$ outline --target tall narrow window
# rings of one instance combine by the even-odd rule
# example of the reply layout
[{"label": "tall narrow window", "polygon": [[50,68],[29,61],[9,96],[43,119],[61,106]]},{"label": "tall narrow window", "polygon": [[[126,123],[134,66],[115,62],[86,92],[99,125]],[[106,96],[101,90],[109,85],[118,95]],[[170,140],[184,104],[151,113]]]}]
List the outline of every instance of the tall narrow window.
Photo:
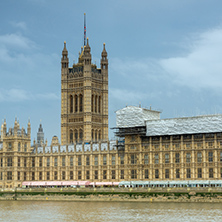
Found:
[{"label": "tall narrow window", "polygon": [[80,142],[82,142],[83,138],[83,131],[84,130],[80,129],[79,134]]},{"label": "tall narrow window", "polygon": [[70,143],[73,143],[73,130],[70,130]]},{"label": "tall narrow window", "polygon": [[179,163],[180,161],[180,155],[181,154],[177,153],[175,155],[175,163]]},{"label": "tall narrow window", "polygon": [[79,96],[75,95],[75,112],[78,112],[78,97]]},{"label": "tall narrow window", "polygon": [[70,95],[70,113],[73,113],[73,97],[74,96]]},{"label": "tall narrow window", "polygon": [[[191,178],[191,169],[189,168],[188,167],[186,171],[187,173],[186,174],[187,178]],[[199,177],[198,176],[198,178],[199,178]]]},{"label": "tall narrow window", "polygon": [[50,165],[50,157],[47,157],[47,167],[51,166]]},{"label": "tall narrow window", "polygon": [[66,163],[65,158],[65,157],[62,157],[62,166],[65,166],[65,161]]},{"label": "tall narrow window", "polygon": [[92,141],[94,141],[94,131],[93,129],[91,133]]},{"label": "tall narrow window", "polygon": [[168,179],[169,177],[169,169],[165,169],[165,178]]},{"label": "tall narrow window", "polygon": [[95,141],[97,141],[97,130],[95,130]]},{"label": "tall narrow window", "polygon": [[97,166],[98,164],[98,158],[97,154],[94,158],[94,165]]},{"label": "tall narrow window", "polygon": [[21,148],[21,143],[19,141],[18,146],[18,152],[20,152]]},{"label": "tall narrow window", "polygon": [[93,112],[94,108],[94,95],[92,95],[91,100],[91,112]]},{"label": "tall narrow window", "polygon": [[165,156],[165,163],[169,163],[169,153],[166,153]]},{"label": "tall narrow window", "polygon": [[186,153],[186,163],[190,163],[191,161],[191,154],[190,153]]},{"label": "tall narrow window", "polygon": [[98,99],[98,113],[101,113],[101,96],[99,96]]},{"label": "tall narrow window", "polygon": [[78,132],[79,131],[75,130],[75,142],[78,142]]},{"label": "tall narrow window", "polygon": [[202,178],[202,168],[201,168],[196,169],[198,170],[198,178]]},{"label": "tall narrow window", "polygon": [[213,162],[213,152],[208,152],[208,158],[209,162]]},{"label": "tall narrow window", "polygon": [[148,164],[149,163],[148,154],[145,154],[144,157],[144,164]]},{"label": "tall narrow window", "polygon": [[20,167],[20,157],[18,157],[18,167]]},{"label": "tall narrow window", "polygon": [[197,154],[197,162],[200,162],[198,163],[202,162],[202,154],[203,153],[199,152]]},{"label": "tall narrow window", "polygon": [[39,167],[42,167],[42,157],[39,157]]},{"label": "tall narrow window", "polygon": [[95,112],[97,112],[97,102],[98,98],[99,97],[95,96]]},{"label": "tall narrow window", "polygon": [[99,129],[98,134],[98,139],[100,142],[101,138],[101,131]]},{"label": "tall narrow window", "polygon": [[73,164],[73,157],[70,157],[70,165],[72,168]]},{"label": "tall narrow window", "polygon": [[83,112],[83,97],[80,93],[79,100],[79,112]]}]

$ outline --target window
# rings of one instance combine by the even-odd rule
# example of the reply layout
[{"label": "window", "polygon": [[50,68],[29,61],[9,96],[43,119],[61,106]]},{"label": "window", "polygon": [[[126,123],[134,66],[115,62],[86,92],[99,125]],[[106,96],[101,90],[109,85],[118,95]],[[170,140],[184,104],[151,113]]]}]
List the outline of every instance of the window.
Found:
[{"label": "window", "polygon": [[12,166],[12,157],[8,157],[7,160],[7,165],[8,167]]},{"label": "window", "polygon": [[35,167],[35,157],[32,157],[32,167]]},{"label": "window", "polygon": [[81,156],[78,156],[78,166],[81,166],[82,165],[81,160]]},{"label": "window", "polygon": [[137,177],[137,170],[131,170],[131,179],[136,179]]},{"label": "window", "polygon": [[20,177],[20,172],[17,172],[17,180],[18,180],[22,179]]},{"label": "window", "polygon": [[12,173],[13,172],[9,171],[7,173],[7,180],[12,180]]},{"label": "window", "polygon": [[50,172],[47,172],[47,180],[50,180]]},{"label": "window", "polygon": [[47,157],[47,167],[51,166],[50,165],[50,157]]},{"label": "window", "polygon": [[222,179],[222,167],[220,170],[220,175]]},{"label": "window", "polygon": [[91,100],[91,112],[93,112],[94,104],[94,95],[92,95]]},{"label": "window", "polygon": [[66,176],[65,175],[65,171],[62,171],[62,180],[63,180],[67,179],[65,178]]},{"label": "window", "polygon": [[175,155],[175,163],[179,163],[180,161],[180,155],[181,154],[177,153]]},{"label": "window", "polygon": [[186,170],[186,174],[187,178],[191,178],[191,172],[190,168],[187,168]]},{"label": "window", "polygon": [[115,165],[115,155],[112,155],[112,165]]},{"label": "window", "polygon": [[92,129],[91,134],[92,141],[94,141],[94,129],[93,131]]},{"label": "window", "polygon": [[79,131],[75,130],[75,141],[78,142],[78,132]]},{"label": "window", "polygon": [[157,164],[159,163],[159,155],[157,154],[155,154],[155,158],[154,163]]},{"label": "window", "polygon": [[107,171],[105,170],[103,170],[103,179],[107,179]]},{"label": "window", "polygon": [[136,156],[137,155],[133,154],[131,156],[131,164],[136,164],[137,162]]},{"label": "window", "polygon": [[120,179],[124,179],[124,170],[121,170],[120,173]]},{"label": "window", "polygon": [[65,157],[62,157],[62,166],[65,166]]},{"label": "window", "polygon": [[20,157],[18,157],[18,166],[19,168],[21,163],[20,162]]},{"label": "window", "polygon": [[21,145],[19,141],[18,146],[18,151],[19,153],[21,149]]},{"label": "window", "polygon": [[124,163],[124,154],[120,154],[120,164],[123,165]]},{"label": "window", "polygon": [[200,162],[198,163],[202,162],[202,154],[203,153],[199,152],[197,154],[197,162]]},{"label": "window", "polygon": [[32,179],[34,182],[35,178],[35,172],[32,172]]},{"label": "window", "polygon": [[98,158],[97,154],[94,158],[94,165],[97,166],[98,166]]},{"label": "window", "polygon": [[[27,158],[24,158],[24,167],[27,167]],[[24,178],[24,180],[25,180],[25,179]]]},{"label": "window", "polygon": [[111,178],[114,179],[115,179],[115,170],[112,170],[111,173]]},{"label": "window", "polygon": [[78,180],[81,180],[81,171],[78,171]]},{"label": "window", "polygon": [[220,162],[222,162],[222,150],[220,153]]},{"label": "window", "polygon": [[208,158],[209,162],[213,162],[213,152],[209,152],[208,154]]},{"label": "window", "polygon": [[70,143],[73,143],[73,130],[70,130]]},{"label": "window", "polygon": [[39,160],[39,167],[42,167],[42,157],[40,157]]},{"label": "window", "polygon": [[83,97],[80,93],[79,100],[79,104],[80,102],[79,107],[79,111],[82,112],[83,110]]},{"label": "window", "polygon": [[98,113],[102,112],[101,111],[101,96],[99,96],[98,99]]},{"label": "window", "polygon": [[90,171],[86,171],[86,179],[89,180],[90,178]]},{"label": "window", "polygon": [[98,97],[96,95],[95,97],[95,108],[94,109],[96,113],[97,111],[97,101]]},{"label": "window", "polygon": [[147,169],[145,169],[145,179],[149,179],[149,170]]},{"label": "window", "polygon": [[4,173],[0,172],[0,180],[4,179],[3,178],[3,174]]},{"label": "window", "polygon": [[27,175],[25,171],[24,174],[24,182],[27,178]]},{"label": "window", "polygon": [[169,153],[166,153],[165,156],[165,163],[169,163]]},{"label": "window", "polygon": [[198,178],[202,178],[202,168],[198,168]]},{"label": "window", "polygon": [[3,167],[3,158],[1,158],[0,161],[0,166]]},{"label": "window", "polygon": [[98,170],[95,170],[94,175],[94,179],[98,179]]},{"label": "window", "polygon": [[42,172],[39,172],[39,180],[42,180]]},{"label": "window", "polygon": [[169,144],[165,144],[165,149],[168,149],[169,148]]},{"label": "window", "polygon": [[80,129],[79,133],[79,137],[81,143],[83,139],[83,130]]},{"label": "window", "polygon": [[58,179],[58,175],[56,170],[54,173],[54,180],[57,180]]},{"label": "window", "polygon": [[86,156],[86,165],[89,166],[90,164],[90,156]]},{"label": "window", "polygon": [[24,152],[27,152],[27,143],[25,143],[24,148]]},{"label": "window", "polygon": [[73,113],[73,97],[74,96],[70,95],[70,113]]},{"label": "window", "polygon": [[209,168],[209,178],[213,178],[214,177],[213,172],[213,168]]},{"label": "window", "polygon": [[168,179],[169,177],[169,169],[165,169],[165,178]]},{"label": "window", "polygon": [[75,112],[78,112],[78,97],[79,96],[75,95]]},{"label": "window", "polygon": [[54,166],[57,167],[58,163],[57,157],[55,157],[54,160]]},{"label": "window", "polygon": [[73,157],[70,157],[70,165],[72,168],[73,164]]},{"label": "window", "polygon": [[144,157],[144,164],[148,164],[149,163],[148,154],[145,154]]},{"label": "window", "polygon": [[176,169],[176,178],[180,178],[180,169]]},{"label": "window", "polygon": [[106,165],[107,163],[107,159],[106,155],[103,155],[103,165]]},{"label": "window", "polygon": [[186,163],[190,163],[191,161],[191,154],[190,153],[186,153]]},{"label": "window", "polygon": [[155,178],[158,179],[159,177],[159,170],[157,169],[155,169]]},{"label": "window", "polygon": [[73,171],[70,171],[70,180],[73,180]]}]

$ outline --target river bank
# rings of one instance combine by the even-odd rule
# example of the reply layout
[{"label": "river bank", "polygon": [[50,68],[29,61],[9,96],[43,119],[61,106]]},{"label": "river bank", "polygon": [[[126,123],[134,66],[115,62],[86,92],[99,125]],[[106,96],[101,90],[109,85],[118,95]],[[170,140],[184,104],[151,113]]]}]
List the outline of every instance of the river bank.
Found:
[{"label": "river bank", "polygon": [[7,200],[26,201],[30,200],[53,201],[107,201],[130,202],[217,202],[215,203],[222,202],[222,188],[156,188],[147,188],[149,189],[138,188],[134,189],[130,188],[77,188],[74,189],[66,188],[57,189],[59,188],[31,188],[28,189],[1,190],[0,195],[0,200]]}]

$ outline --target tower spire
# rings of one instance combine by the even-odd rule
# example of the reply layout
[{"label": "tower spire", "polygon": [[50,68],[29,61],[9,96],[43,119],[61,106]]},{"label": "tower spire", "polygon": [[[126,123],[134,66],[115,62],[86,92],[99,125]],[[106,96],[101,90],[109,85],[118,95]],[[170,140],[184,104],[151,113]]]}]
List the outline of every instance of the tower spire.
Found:
[{"label": "tower spire", "polygon": [[86,44],[86,13],[84,13],[84,47]]}]

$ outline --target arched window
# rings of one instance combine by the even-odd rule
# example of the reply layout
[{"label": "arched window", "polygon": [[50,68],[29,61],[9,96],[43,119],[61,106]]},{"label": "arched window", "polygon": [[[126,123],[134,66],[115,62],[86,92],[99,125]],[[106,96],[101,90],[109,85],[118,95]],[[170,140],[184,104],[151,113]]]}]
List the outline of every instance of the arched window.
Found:
[{"label": "arched window", "polygon": [[95,97],[95,112],[97,112],[97,101],[98,97],[96,95]]},{"label": "arched window", "polygon": [[70,143],[73,143],[73,130],[70,130]]},{"label": "arched window", "polygon": [[95,130],[95,141],[97,141],[97,130]]},{"label": "arched window", "polygon": [[75,112],[78,112],[78,97],[79,96],[75,95]]},{"label": "arched window", "polygon": [[101,96],[99,96],[98,99],[98,113],[102,112],[101,111]]},{"label": "arched window", "polygon": [[101,138],[101,131],[99,131],[98,134],[98,139],[100,142]]},{"label": "arched window", "polygon": [[83,130],[81,128],[79,131],[79,137],[81,143],[83,140]]},{"label": "arched window", "polygon": [[94,106],[94,95],[92,95],[91,102],[91,112],[93,112],[94,108],[93,110]]},{"label": "arched window", "polygon": [[74,96],[70,95],[70,113],[73,113],[73,97]]},{"label": "arched window", "polygon": [[78,132],[79,131],[75,130],[75,142],[78,142]]},{"label": "arched window", "polygon": [[79,112],[82,112],[83,110],[83,96],[84,95],[80,94],[79,99]]},{"label": "arched window", "polygon": [[94,130],[92,130],[91,136],[92,138],[92,142],[94,139]]}]

